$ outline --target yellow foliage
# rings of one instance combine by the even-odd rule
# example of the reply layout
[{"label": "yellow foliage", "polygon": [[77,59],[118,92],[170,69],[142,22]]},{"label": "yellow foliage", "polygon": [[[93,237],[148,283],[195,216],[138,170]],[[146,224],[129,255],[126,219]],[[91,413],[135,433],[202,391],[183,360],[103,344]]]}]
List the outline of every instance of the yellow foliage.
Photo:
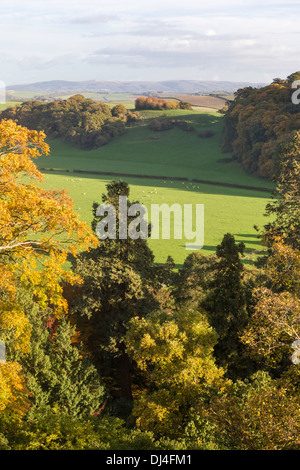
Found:
[{"label": "yellow foliage", "polygon": [[16,301],[15,295],[16,285],[30,289],[42,308],[51,305],[55,314],[59,315],[67,310],[67,304],[62,295],[61,281],[65,279],[71,282],[80,282],[78,277],[66,272],[63,266],[70,252],[75,256],[79,249],[87,249],[98,242],[85,222],[81,221],[73,209],[74,204],[65,191],[49,191],[42,188],[43,176],[33,162],[39,155],[49,155],[49,147],[45,142],[45,134],[22,127],[12,120],[1,120],[0,125],[0,288],[2,292],[0,307],[0,326],[15,331],[15,346],[25,351],[29,336],[28,323],[20,305]]},{"label": "yellow foliage", "polygon": [[15,363],[8,363],[4,364],[0,364],[0,413],[8,416],[12,415],[16,419],[21,419],[23,415],[27,412],[30,406],[28,398],[29,397],[29,393],[26,387],[25,381],[21,373],[21,367]]},{"label": "yellow foliage", "polygon": [[126,336],[127,351],[144,374],[147,381],[154,386],[143,392],[136,398],[133,413],[136,418],[137,426],[144,430],[152,430],[159,435],[164,434],[172,438],[179,435],[185,424],[187,410],[200,400],[207,390],[213,388],[222,391],[228,381],[224,377],[224,370],[216,366],[213,355],[213,349],[217,339],[216,333],[209,325],[204,314],[200,311],[189,308],[171,313],[163,311],[149,313],[145,318],[135,317],[131,320],[129,330]]}]

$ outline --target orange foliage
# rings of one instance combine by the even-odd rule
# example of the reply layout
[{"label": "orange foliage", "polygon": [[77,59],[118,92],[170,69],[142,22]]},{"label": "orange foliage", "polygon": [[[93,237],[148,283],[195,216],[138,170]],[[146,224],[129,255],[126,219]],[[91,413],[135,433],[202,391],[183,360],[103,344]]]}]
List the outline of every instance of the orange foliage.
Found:
[{"label": "orange foliage", "polygon": [[5,415],[8,417],[13,415],[15,419],[19,419],[29,410],[30,404],[28,399],[29,393],[26,387],[25,381],[21,373],[21,367],[15,363],[10,363],[8,364],[0,364],[0,413]]},{"label": "orange foliage", "polygon": [[81,221],[73,209],[73,203],[65,191],[46,190],[42,188],[43,176],[32,161],[39,156],[49,154],[49,148],[45,141],[45,134],[22,127],[10,120],[2,120],[0,124],[0,288],[3,293],[0,303],[0,327],[15,331],[15,347],[25,351],[28,345],[29,327],[25,314],[15,298],[16,286],[22,286],[31,290],[42,308],[51,305],[55,315],[59,316],[63,312],[67,312],[67,304],[62,294],[61,280],[65,279],[72,283],[81,282],[79,278],[64,269],[68,254],[72,253],[75,257],[79,249],[87,249],[92,245],[96,246],[97,240],[85,222]]},{"label": "orange foliage", "polygon": [[292,132],[299,129],[300,117],[299,108],[291,102],[291,84],[289,80],[282,80],[282,83],[273,83],[265,87],[259,88],[246,87],[237,91],[235,100],[230,105],[224,117],[224,125],[225,129],[223,143],[223,151],[232,152],[245,169],[251,173],[257,174],[265,178],[271,178],[276,176],[279,156],[282,150],[282,144],[289,141],[292,137]]}]

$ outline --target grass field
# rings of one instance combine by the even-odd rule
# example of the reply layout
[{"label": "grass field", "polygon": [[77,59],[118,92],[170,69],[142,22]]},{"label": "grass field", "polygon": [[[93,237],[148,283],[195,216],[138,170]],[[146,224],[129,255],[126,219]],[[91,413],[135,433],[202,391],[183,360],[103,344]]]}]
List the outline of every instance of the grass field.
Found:
[{"label": "grass field", "polygon": [[30,91],[18,91],[10,90],[6,93],[11,96],[15,99],[20,101],[25,100],[38,99],[39,96],[42,96],[47,93],[42,92]]},{"label": "grass field", "polygon": [[[248,174],[235,163],[219,163],[218,159],[226,157],[220,150],[222,131],[222,117],[217,113],[206,113],[195,111],[172,110],[165,113],[173,117],[180,117],[192,123],[196,129],[194,133],[185,132],[177,128],[159,133],[150,131],[148,124],[157,115],[161,116],[162,112],[148,111],[141,112],[143,119],[137,126],[128,129],[124,135],[99,149],[90,151],[75,148],[60,140],[49,141],[51,148],[51,156],[39,159],[37,166],[61,170],[58,173],[45,171],[45,186],[51,188],[65,188],[74,201],[76,211],[81,214],[82,219],[90,223],[92,215],[91,211],[93,202],[101,203],[101,196],[106,190],[105,185],[110,181],[119,177],[69,173],[62,170],[75,170],[100,171],[141,175],[166,176],[171,179],[166,180],[137,177],[120,177],[131,185],[130,201],[139,201],[147,206],[150,214],[150,205],[156,203],[177,204],[204,204],[205,216],[205,238],[202,253],[212,254],[225,233],[229,232],[235,235],[237,241],[243,241],[247,247],[245,262],[252,265],[254,258],[262,249],[253,226],[261,226],[267,221],[263,215],[270,196],[268,192],[207,184],[193,183],[191,179],[198,179],[258,187],[269,187],[271,192],[274,184]],[[158,264],[164,262],[168,255],[172,256],[177,266],[181,266],[189,252],[185,248],[186,240],[174,240],[171,236],[171,240],[149,240],[149,245],[153,250]],[[213,129],[215,133],[214,138],[202,139],[197,136],[198,130]],[[177,181],[171,177],[185,177],[191,181]]]},{"label": "grass field", "polygon": [[[107,145],[95,150],[83,150],[73,147],[61,140],[49,140],[51,151],[51,157],[42,158],[37,162],[40,167],[64,169],[69,170],[76,169],[94,171],[106,171],[155,176],[181,177],[255,186],[259,187],[264,186],[272,188],[273,184],[260,178],[250,175],[235,163],[219,163],[218,160],[228,156],[221,151],[220,145],[222,138],[222,116],[217,113],[205,113],[197,111],[174,110],[165,112],[149,111],[141,111],[143,121],[138,125],[128,129],[124,135],[114,140]],[[196,132],[189,133],[176,128],[162,132],[154,132],[149,129],[149,124],[154,117],[161,116],[162,114],[184,119],[194,125]],[[212,129],[215,133],[214,138],[202,139],[197,136],[198,131]]]},{"label": "grass field", "polygon": [[7,101],[4,103],[0,103],[0,111],[6,109],[6,108],[15,106],[21,103],[22,102],[11,101]]},{"label": "grass field", "polygon": [[[247,248],[245,262],[251,265],[255,257],[255,251],[262,252],[253,224],[261,225],[266,222],[263,216],[265,207],[269,196],[258,191],[243,190],[232,188],[217,187],[211,185],[152,180],[144,180],[140,178],[122,178],[130,184],[131,191],[129,199],[133,202],[138,200],[146,206],[151,217],[151,204],[194,204],[204,204],[205,215],[204,236],[205,245],[201,251],[205,254],[211,254],[215,252],[216,245],[220,243],[225,233],[229,232],[235,235],[237,241],[243,241]],[[65,188],[75,203],[75,210],[81,215],[82,219],[90,223],[92,216],[92,206],[93,202],[101,203],[101,195],[106,192],[106,185],[111,179],[84,175],[79,177],[72,174],[52,174],[46,173],[44,185],[48,188]],[[185,249],[186,240],[174,240],[171,232],[171,240],[155,240],[149,239],[149,245],[154,252],[157,264],[165,261],[168,255],[172,256],[178,268],[190,252]]]}]

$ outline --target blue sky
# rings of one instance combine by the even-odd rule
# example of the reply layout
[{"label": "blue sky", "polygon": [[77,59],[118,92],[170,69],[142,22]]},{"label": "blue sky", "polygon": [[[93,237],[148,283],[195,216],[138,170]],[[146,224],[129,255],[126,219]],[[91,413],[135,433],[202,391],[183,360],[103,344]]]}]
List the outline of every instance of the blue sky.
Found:
[{"label": "blue sky", "polygon": [[300,35],[300,0],[284,2],[274,0],[258,1],[184,0],[130,0],[126,1],[114,0],[107,1],[81,0],[12,0],[8,2],[1,0],[0,35],[1,69],[0,80],[9,85],[49,80],[165,80],[176,79],[269,82],[276,77],[283,78],[300,69],[298,47]]}]

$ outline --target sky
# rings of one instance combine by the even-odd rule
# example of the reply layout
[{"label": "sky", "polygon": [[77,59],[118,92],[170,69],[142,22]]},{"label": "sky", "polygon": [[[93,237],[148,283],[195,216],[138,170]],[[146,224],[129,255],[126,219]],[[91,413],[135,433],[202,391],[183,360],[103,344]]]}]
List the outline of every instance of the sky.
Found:
[{"label": "sky", "polygon": [[0,0],[1,13],[0,20],[0,52],[1,56],[0,79],[6,86],[52,80],[115,80],[119,81],[142,80],[218,80],[260,83],[268,83],[278,77],[283,78],[300,69],[298,47],[300,36],[300,0],[266,0],[262,1],[214,0],[108,0]]}]

